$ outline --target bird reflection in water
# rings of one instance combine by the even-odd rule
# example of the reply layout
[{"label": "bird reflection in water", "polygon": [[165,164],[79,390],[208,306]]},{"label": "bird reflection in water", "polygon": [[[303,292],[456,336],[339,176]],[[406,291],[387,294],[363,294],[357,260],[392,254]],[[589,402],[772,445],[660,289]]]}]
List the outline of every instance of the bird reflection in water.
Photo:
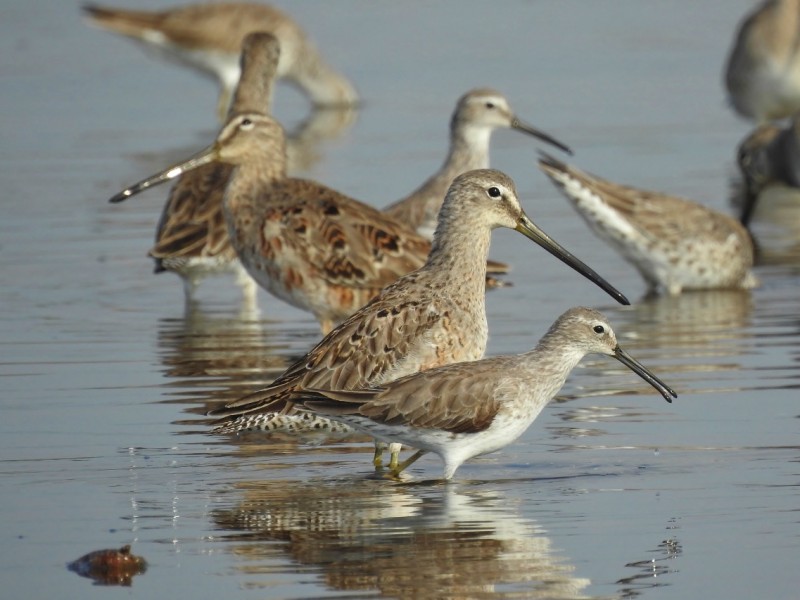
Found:
[{"label": "bird reflection in water", "polygon": [[206,312],[193,305],[182,318],[162,318],[159,324],[159,352],[165,376],[173,380],[172,385],[178,390],[165,395],[174,397],[176,402],[194,405],[188,412],[202,414],[222,400],[231,400],[239,397],[252,386],[267,383],[285,368],[291,352],[289,348],[298,342],[298,349],[307,343],[303,340],[275,340],[269,331],[270,322],[258,318],[257,313],[231,314]]},{"label": "bird reflection in water", "polygon": [[591,581],[577,576],[535,522],[522,518],[502,492],[461,488],[451,485],[414,488],[401,485],[389,485],[383,480],[350,480],[317,482],[277,481],[241,484],[239,491],[244,497],[235,508],[218,511],[213,517],[218,528],[224,531],[229,550],[241,559],[240,572],[248,578],[246,586],[270,588],[275,592],[275,575],[285,568],[286,554],[299,568],[310,567],[321,575],[328,590],[375,592],[387,597],[409,598],[473,597],[491,592],[493,597],[556,598],[586,598],[582,592]]}]

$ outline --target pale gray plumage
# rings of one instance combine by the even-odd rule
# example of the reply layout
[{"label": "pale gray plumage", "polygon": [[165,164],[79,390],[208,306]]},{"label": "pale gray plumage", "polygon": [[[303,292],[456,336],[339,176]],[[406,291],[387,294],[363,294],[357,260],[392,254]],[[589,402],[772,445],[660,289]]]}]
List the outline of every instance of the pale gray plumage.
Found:
[{"label": "pale gray plumage", "polygon": [[563,385],[569,373],[587,353],[598,353],[614,357],[651,384],[670,402],[676,393],[621,349],[606,318],[598,312],[587,308],[573,308],[562,314],[533,350],[516,356],[499,356],[478,361],[453,364],[419,373],[366,390],[345,391],[309,390],[298,393],[303,408],[345,423],[385,441],[401,442],[421,450],[394,470],[395,475],[426,452],[435,452],[445,462],[444,479],[450,479],[461,464],[472,457],[495,451],[509,444],[525,431]]},{"label": "pale gray plumage", "polygon": [[469,170],[489,168],[489,150],[491,133],[498,128],[508,128],[531,135],[558,147],[571,155],[570,149],[547,134],[523,122],[514,114],[508,101],[500,92],[489,88],[478,88],[470,91],[459,98],[450,121],[450,138],[448,154],[441,168],[412,193],[384,208],[384,212],[412,227],[423,236],[432,238],[437,222],[437,216],[448,188],[456,176]]}]

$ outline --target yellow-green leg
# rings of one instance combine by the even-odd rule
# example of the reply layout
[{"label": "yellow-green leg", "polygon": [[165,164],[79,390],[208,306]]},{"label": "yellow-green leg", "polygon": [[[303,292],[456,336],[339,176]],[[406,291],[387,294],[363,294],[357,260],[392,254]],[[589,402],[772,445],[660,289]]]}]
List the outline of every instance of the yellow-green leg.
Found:
[{"label": "yellow-green leg", "polygon": [[[382,469],[383,465],[383,458],[382,460],[383,453],[387,446],[387,444],[379,441],[375,441],[375,449],[373,459],[373,464],[376,470]],[[394,458],[394,455],[391,456]]]},{"label": "yellow-green leg", "polygon": [[411,465],[418,460],[418,459],[428,452],[424,450],[418,450],[411,456],[407,459],[401,463],[397,464],[399,462],[396,458],[394,454],[392,455],[395,465],[393,466],[390,465],[390,474],[395,477],[399,476],[400,473]]},{"label": "yellow-green leg", "polygon": [[401,449],[402,451],[402,444],[398,443],[388,443],[388,449],[390,453],[390,460],[389,469],[393,470],[397,468],[399,464],[400,454]]}]

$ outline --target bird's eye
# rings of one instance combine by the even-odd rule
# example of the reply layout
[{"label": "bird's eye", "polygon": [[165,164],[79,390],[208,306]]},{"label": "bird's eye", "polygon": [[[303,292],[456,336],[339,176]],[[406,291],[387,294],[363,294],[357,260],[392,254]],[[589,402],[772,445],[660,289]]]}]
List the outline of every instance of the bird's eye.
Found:
[{"label": "bird's eye", "polygon": [[486,102],[485,106],[487,109],[491,109],[495,108],[495,104],[492,102]]},{"label": "bird's eye", "polygon": [[601,325],[595,325],[593,328],[594,332],[598,333],[596,334],[601,334],[605,332],[605,330],[603,326]]},{"label": "bird's eye", "polygon": [[490,187],[487,191],[488,195],[493,198],[497,198],[501,196],[501,192],[499,188],[492,186],[494,187]]},{"label": "bird's eye", "polygon": [[240,123],[240,128],[245,129],[251,129],[253,126],[253,121],[249,118],[243,118]]}]

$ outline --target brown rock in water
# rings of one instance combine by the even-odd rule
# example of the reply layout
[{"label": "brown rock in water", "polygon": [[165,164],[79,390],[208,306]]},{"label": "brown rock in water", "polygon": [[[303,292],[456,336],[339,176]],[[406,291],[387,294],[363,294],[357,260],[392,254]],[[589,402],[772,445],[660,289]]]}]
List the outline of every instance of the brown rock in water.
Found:
[{"label": "brown rock in water", "polygon": [[97,585],[110,585],[131,586],[133,576],[146,572],[147,564],[144,558],[131,554],[131,548],[129,544],[117,549],[107,549],[91,552],[68,564],[68,569],[75,572],[81,576],[93,579]]}]

